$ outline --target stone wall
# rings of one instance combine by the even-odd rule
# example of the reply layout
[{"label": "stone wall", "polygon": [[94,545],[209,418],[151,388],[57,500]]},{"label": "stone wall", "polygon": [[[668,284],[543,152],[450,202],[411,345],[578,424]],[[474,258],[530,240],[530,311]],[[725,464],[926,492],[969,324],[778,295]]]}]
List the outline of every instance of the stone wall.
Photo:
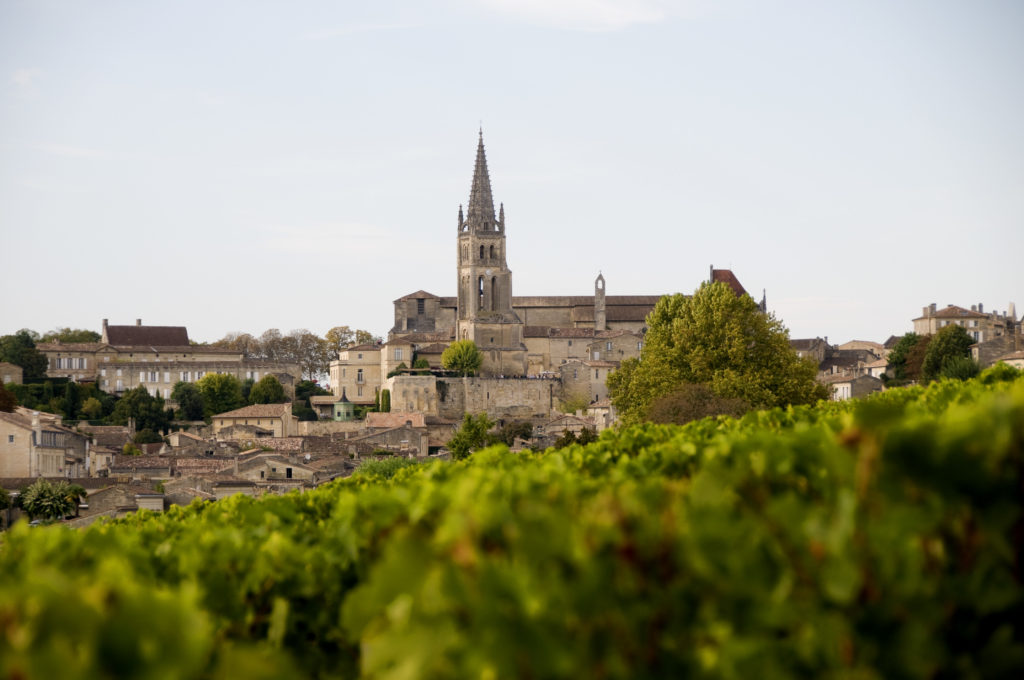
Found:
[{"label": "stone wall", "polygon": [[438,380],[438,415],[448,418],[461,419],[464,413],[486,413],[491,419],[520,419],[548,416],[555,408],[555,393],[558,381],[550,379],[505,378],[446,378]]},{"label": "stone wall", "polygon": [[365,425],[364,421],[300,421],[298,424],[297,436],[324,436],[339,433],[352,433],[361,431]]}]

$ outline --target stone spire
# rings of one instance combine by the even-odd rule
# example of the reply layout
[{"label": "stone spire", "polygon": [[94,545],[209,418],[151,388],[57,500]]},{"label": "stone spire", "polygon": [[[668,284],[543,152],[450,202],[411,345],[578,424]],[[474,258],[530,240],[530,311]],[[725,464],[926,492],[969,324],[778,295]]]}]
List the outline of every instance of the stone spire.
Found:
[{"label": "stone spire", "polygon": [[467,225],[472,230],[495,231],[495,218],[491,188],[487,166],[481,127],[479,135],[479,140],[469,203]]}]

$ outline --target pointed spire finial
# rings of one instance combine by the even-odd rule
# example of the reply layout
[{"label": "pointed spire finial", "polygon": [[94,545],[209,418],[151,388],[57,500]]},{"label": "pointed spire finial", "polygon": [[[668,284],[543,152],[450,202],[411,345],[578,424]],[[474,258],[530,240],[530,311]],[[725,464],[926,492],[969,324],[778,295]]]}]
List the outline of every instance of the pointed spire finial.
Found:
[{"label": "pointed spire finial", "polygon": [[481,126],[468,211],[467,225],[473,230],[493,230],[495,226],[495,220],[493,202],[482,135],[482,126]]}]

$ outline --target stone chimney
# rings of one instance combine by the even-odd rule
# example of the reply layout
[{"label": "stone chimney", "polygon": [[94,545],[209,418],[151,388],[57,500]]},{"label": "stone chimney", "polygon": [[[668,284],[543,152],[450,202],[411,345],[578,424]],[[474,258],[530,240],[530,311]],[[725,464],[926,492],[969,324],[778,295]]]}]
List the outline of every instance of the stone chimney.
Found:
[{"label": "stone chimney", "polygon": [[101,341],[104,343],[108,343],[108,319],[104,318],[102,321],[102,326]]},{"label": "stone chimney", "polygon": [[931,303],[929,306],[929,311],[932,316],[936,313],[936,307],[937,307],[936,303]]},{"label": "stone chimney", "polygon": [[978,312],[983,313],[984,313],[983,306],[983,304],[982,303],[978,303]]},{"label": "stone chimney", "polygon": [[142,320],[137,318],[136,321],[136,326],[138,327],[142,325]]},{"label": "stone chimney", "polygon": [[971,305],[971,310],[972,312],[976,312],[978,311],[977,306],[978,305]]}]

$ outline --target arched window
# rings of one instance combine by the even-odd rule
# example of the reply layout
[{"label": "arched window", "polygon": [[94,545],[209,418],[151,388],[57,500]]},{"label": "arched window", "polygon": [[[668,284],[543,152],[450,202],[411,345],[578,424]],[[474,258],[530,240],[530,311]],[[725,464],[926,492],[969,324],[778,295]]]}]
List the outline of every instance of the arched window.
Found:
[{"label": "arched window", "polygon": [[489,257],[490,259],[494,259],[495,255],[495,249],[493,245],[491,245],[489,249]]},{"label": "arched window", "polygon": [[480,244],[479,255],[479,257],[482,261],[484,258],[484,246]]},{"label": "arched window", "polygon": [[484,277],[480,276],[478,279],[478,309],[481,310],[485,309],[484,284]]},{"label": "arched window", "polygon": [[499,309],[498,298],[498,288],[496,282],[496,277],[491,277],[491,304],[490,309],[493,311]]}]

